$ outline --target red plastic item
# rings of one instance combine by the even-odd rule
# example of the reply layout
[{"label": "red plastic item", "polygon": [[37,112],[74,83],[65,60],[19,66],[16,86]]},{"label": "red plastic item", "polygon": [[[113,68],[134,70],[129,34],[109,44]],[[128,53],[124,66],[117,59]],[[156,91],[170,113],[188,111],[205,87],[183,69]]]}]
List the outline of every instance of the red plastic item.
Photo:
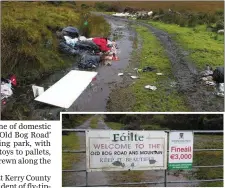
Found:
[{"label": "red plastic item", "polygon": [[119,61],[119,58],[116,56],[112,58],[112,60],[117,61]]},{"label": "red plastic item", "polygon": [[96,81],[97,79],[95,76],[92,80],[92,81]]},{"label": "red plastic item", "polygon": [[5,105],[6,103],[5,99],[4,101],[3,99],[2,104]]},{"label": "red plastic item", "polygon": [[92,40],[95,44],[99,46],[101,51],[105,52],[110,50],[111,49],[107,47],[107,40],[104,38],[93,38]]},{"label": "red plastic item", "polygon": [[17,84],[17,80],[15,75],[12,75],[10,78],[10,80],[13,86],[16,86]]}]

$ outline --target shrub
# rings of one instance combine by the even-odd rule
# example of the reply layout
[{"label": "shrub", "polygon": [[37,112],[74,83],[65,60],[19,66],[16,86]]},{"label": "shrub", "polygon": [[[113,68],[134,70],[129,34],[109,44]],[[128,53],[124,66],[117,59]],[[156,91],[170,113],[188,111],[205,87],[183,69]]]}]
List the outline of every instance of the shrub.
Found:
[{"label": "shrub", "polygon": [[97,2],[95,3],[95,7],[97,10],[104,11],[108,11],[108,10],[110,7],[110,5],[103,2]]},{"label": "shrub", "polygon": [[222,29],[224,29],[224,21],[222,20],[220,20],[216,22],[216,26],[215,27],[216,31]]},{"label": "shrub", "polygon": [[197,16],[193,15],[192,14],[188,21],[188,27],[195,27],[197,25],[198,21],[198,20]]}]

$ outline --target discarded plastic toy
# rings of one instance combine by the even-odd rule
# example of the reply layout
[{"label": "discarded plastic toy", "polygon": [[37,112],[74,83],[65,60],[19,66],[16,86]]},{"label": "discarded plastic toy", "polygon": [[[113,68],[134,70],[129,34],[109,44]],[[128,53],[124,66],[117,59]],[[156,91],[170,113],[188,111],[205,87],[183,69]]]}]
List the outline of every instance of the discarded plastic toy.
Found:
[{"label": "discarded plastic toy", "polygon": [[157,88],[156,86],[146,85],[145,88],[148,89],[155,91]]}]

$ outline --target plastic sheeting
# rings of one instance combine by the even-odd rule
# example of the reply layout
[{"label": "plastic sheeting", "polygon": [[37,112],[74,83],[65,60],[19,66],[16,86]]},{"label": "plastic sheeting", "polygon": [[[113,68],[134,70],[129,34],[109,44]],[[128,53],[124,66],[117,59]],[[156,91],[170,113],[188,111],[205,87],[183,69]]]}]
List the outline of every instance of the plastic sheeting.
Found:
[{"label": "plastic sheeting", "polygon": [[42,94],[36,98],[34,99],[37,101],[45,103],[63,108],[69,108],[73,103],[80,95],[86,88],[97,74],[97,72],[93,72],[83,71],[72,70],[70,72],[57,82],[51,87]]}]

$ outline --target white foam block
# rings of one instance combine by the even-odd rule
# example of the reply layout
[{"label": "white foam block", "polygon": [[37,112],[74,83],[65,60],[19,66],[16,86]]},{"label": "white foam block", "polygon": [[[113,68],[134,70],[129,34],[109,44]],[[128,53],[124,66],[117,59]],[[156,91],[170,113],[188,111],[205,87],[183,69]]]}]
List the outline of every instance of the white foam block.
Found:
[{"label": "white foam block", "polygon": [[82,71],[72,70],[70,72],[57,82],[51,87],[42,94],[35,99],[37,101],[45,103],[63,108],[69,108],[73,103],[80,95],[86,88],[97,74],[97,72]]},{"label": "white foam block", "polygon": [[33,91],[34,97],[38,97],[39,96],[43,93],[44,93],[44,89],[45,88],[34,85],[32,85],[32,89]]}]

